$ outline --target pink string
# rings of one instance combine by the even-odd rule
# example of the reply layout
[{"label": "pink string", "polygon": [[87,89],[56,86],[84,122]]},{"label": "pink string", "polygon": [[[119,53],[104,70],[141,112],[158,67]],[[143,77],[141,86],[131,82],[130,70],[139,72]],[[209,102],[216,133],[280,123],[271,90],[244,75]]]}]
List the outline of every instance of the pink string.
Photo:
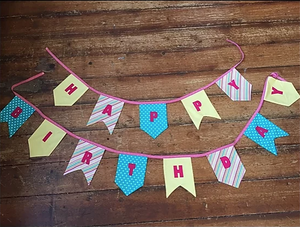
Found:
[{"label": "pink string", "polygon": [[[69,135],[79,140],[81,140],[94,145],[98,147],[100,147],[110,152],[120,154],[132,155],[139,156],[143,156],[149,158],[158,159],[173,158],[192,157],[190,158],[202,157],[206,156],[210,154],[218,151],[235,145],[240,139],[247,128],[261,108],[263,104],[266,89],[267,83],[267,77],[264,84],[263,93],[259,104],[256,110],[243,129],[238,136],[234,141],[234,142],[218,148],[205,153],[197,154],[193,154],[171,155],[152,155],[122,151],[113,149],[102,145],[81,137],[71,132],[48,117],[40,110],[34,105],[16,92],[14,90],[15,87],[17,87],[22,84],[27,83],[44,75],[44,72],[42,72],[38,74],[18,83],[13,85],[11,88],[12,92],[17,96],[36,110],[42,117],[61,129]],[[283,78],[279,77],[278,73],[271,73],[270,76],[272,76],[281,80],[285,81]]]},{"label": "pink string", "polygon": [[244,59],[244,54],[242,50],[238,44],[228,39],[225,41],[227,41],[235,45],[239,50],[241,54],[241,60],[231,68],[219,77],[207,85],[192,92],[181,97],[175,99],[163,101],[132,101],[113,96],[103,93],[93,88],[82,79],[76,74],[60,60],[48,49],[50,48],[46,48],[46,50],[59,64],[71,74],[73,75],[91,90],[98,94],[120,101],[121,101],[125,103],[138,105],[143,104],[167,104],[177,102],[201,91],[208,88],[214,84],[219,80],[229,73],[232,69],[236,68]]}]

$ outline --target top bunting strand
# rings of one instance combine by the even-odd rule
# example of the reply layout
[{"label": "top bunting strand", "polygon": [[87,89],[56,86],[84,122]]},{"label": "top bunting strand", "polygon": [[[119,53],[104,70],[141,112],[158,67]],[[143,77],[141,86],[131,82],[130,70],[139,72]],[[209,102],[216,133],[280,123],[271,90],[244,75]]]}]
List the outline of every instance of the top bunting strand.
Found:
[{"label": "top bunting strand", "polygon": [[62,130],[67,134],[77,139],[88,143],[106,150],[107,151],[119,154],[133,155],[137,156],[141,156],[149,158],[158,159],[174,158],[178,158],[191,157],[189,158],[203,157],[216,152],[223,149],[234,146],[241,138],[257,114],[260,110],[263,104],[267,86],[268,83],[268,79],[270,76],[282,81],[286,81],[283,78],[279,77],[277,73],[271,73],[265,80],[263,91],[260,102],[257,108],[245,126],[233,142],[224,146],[218,148],[204,153],[196,154],[169,155],[151,155],[139,153],[128,152],[126,151],[116,150],[102,145],[81,137],[71,132],[48,117],[42,113],[42,111],[15,91],[14,92],[14,88],[20,85],[24,84],[40,77],[45,74],[42,72],[30,78],[13,85],[11,88],[13,93],[22,100],[30,106],[36,111],[45,119]]},{"label": "top bunting strand", "polygon": [[[226,94],[234,100],[243,100],[241,101],[251,100],[251,89],[252,85],[242,77],[240,73],[239,74],[235,68],[244,60],[244,54],[241,48],[238,44],[228,39],[226,41],[236,46],[239,50],[241,54],[241,60],[219,77],[207,85],[192,92],[181,97],[175,99],[162,101],[133,101],[124,99],[103,93],[93,88],[89,85],[74,72],[68,67],[60,60],[46,47],[46,50],[52,57],[55,60],[66,70],[71,74],[72,74],[71,79],[66,79],[61,83],[64,83],[59,91],[65,93],[63,97],[69,100],[64,106],[69,106],[74,104],[86,90],[85,89],[86,87],[92,91],[98,94],[124,103],[137,105],[146,104],[168,104],[180,101],[189,97],[199,92],[208,88],[217,83],[224,77],[228,79],[232,78],[232,81],[229,81],[228,88],[235,87],[232,89],[238,90],[239,95],[237,99],[225,91],[224,87],[218,85]],[[250,89],[244,89],[243,86],[247,86]],[[241,95],[242,92],[248,93]],[[53,96],[56,96],[55,92]],[[61,86],[60,84],[57,88]],[[64,105],[60,103],[59,105]],[[233,71],[234,73],[230,73]],[[74,98],[70,97],[74,96]],[[241,98],[246,97],[248,98]]]}]

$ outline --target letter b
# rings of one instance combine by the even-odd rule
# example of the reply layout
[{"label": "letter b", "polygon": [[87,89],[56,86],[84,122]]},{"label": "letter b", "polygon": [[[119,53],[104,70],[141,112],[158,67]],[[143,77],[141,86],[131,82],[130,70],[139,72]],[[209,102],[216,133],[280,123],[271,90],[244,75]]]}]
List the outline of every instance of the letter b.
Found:
[{"label": "letter b", "polygon": [[12,117],[17,118],[18,118],[18,117],[22,112],[23,111],[20,107],[16,107],[16,108],[11,114]]}]

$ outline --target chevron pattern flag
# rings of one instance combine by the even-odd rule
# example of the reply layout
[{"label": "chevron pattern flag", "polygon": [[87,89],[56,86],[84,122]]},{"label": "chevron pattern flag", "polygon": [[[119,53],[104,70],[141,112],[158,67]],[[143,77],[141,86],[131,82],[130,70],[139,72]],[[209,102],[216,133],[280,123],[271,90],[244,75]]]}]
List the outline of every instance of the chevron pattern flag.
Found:
[{"label": "chevron pattern flag", "polygon": [[211,154],[207,156],[209,162],[219,182],[220,181],[221,182],[235,187],[238,188],[241,181],[246,171],[233,145],[230,147],[226,148]]},{"label": "chevron pattern flag", "polygon": [[90,125],[100,121],[104,122],[108,129],[110,134],[112,134],[120,115],[124,104],[125,103],[120,101],[101,95],[100,96],[97,102],[88,122],[87,125]]},{"label": "chevron pattern flag", "polygon": [[234,101],[249,101],[251,100],[251,96],[252,84],[251,84],[234,68],[231,70],[224,76],[219,80],[215,83]]},{"label": "chevron pattern flag", "polygon": [[91,182],[99,164],[103,156],[105,150],[101,148],[81,140],[78,143],[66,169],[64,175],[73,172],[77,170],[82,170],[86,178],[88,184],[89,186]]}]

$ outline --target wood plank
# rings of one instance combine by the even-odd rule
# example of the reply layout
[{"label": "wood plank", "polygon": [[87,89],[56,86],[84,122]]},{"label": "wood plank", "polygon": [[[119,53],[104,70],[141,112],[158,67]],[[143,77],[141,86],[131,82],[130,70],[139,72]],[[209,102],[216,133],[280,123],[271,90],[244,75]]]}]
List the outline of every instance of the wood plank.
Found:
[{"label": "wood plank", "polygon": [[53,204],[53,200],[51,196],[41,196],[39,197],[32,197],[28,198],[26,197],[14,199],[13,198],[5,199],[1,199],[0,203],[1,207],[1,211],[0,220],[1,226],[50,226],[53,224],[52,220]]},{"label": "wood plank", "polygon": [[[119,36],[104,35],[83,35],[81,34],[68,36],[66,35],[51,36],[42,38],[38,36],[39,42],[33,42],[37,37],[23,37],[2,39],[1,44],[1,59],[31,58],[42,57],[46,54],[44,48],[48,47],[53,50],[61,56],[72,56],[79,55],[94,56],[100,53],[104,55],[111,54],[120,54],[121,58],[126,58],[127,53],[146,52],[154,52],[161,51],[161,54],[172,51],[193,50],[195,49],[228,46],[228,43],[224,42],[227,38],[235,41],[240,45],[258,45],[268,43],[285,43],[299,40],[298,28],[300,23],[296,22],[287,24],[283,22],[273,23],[271,27],[267,24],[257,24],[233,26],[214,26],[210,27],[171,29],[155,32],[131,33]],[[174,36],[174,31],[177,34]]]},{"label": "wood plank", "polygon": [[187,219],[170,221],[152,222],[148,222],[129,224],[125,224],[128,226],[188,226],[300,226],[300,214],[299,210],[294,212],[275,213],[269,214],[259,214],[249,215],[233,216],[215,217],[203,218]]},{"label": "wood plank", "polygon": [[[72,131],[89,130],[107,130],[107,127],[102,123],[97,123],[86,127],[86,125],[95,106],[95,102],[98,97],[94,97],[94,100],[92,104],[87,104],[75,105],[71,107],[54,107],[49,103],[49,107],[41,107],[42,112],[56,122]],[[251,118],[252,115],[257,108],[261,99],[261,94],[252,94],[252,98],[251,102],[233,102],[226,96],[214,96],[210,97],[210,100],[218,112],[222,119],[220,119],[205,117],[202,122],[205,123],[223,123],[241,121],[245,121]],[[263,106],[260,112],[262,114],[269,119],[295,117],[299,116],[298,111],[300,102],[295,103],[289,107],[287,107],[268,102],[264,102]],[[139,105],[130,105],[126,104],[123,109],[115,129],[130,128],[139,128],[140,124],[139,119]],[[168,120],[168,125],[181,125],[192,124],[192,122],[184,107],[180,101],[172,104],[167,104]],[[41,123],[42,119],[37,112],[30,119],[30,123],[23,127],[21,127],[15,135],[25,135],[32,134]],[[0,129],[1,135],[8,135],[7,126],[3,125]],[[45,96],[36,94],[34,95],[40,99],[41,103]],[[229,103],[224,107],[223,108],[224,103]]]},{"label": "wood plank", "polygon": [[[74,193],[88,192],[117,189],[118,188],[114,181],[116,172],[116,168],[118,160],[117,158],[104,158],[101,162],[90,186],[87,185],[84,175],[81,171],[77,171],[64,176],[62,176],[67,166],[68,162],[50,163],[44,163],[38,160],[27,165],[11,166],[1,167],[1,180],[6,183],[1,184],[1,198],[12,197],[35,196],[51,194]],[[258,179],[270,179],[300,177],[299,166],[299,145],[283,147],[278,145],[279,152],[278,156],[273,155],[260,148],[253,148],[237,150],[246,169],[246,173],[241,184]],[[216,183],[217,180],[206,158],[192,158],[195,183],[207,184],[208,183]],[[148,159],[147,169],[144,187],[165,186],[163,175],[163,165],[162,160]],[[214,187],[219,187],[220,183]]]},{"label": "wood plank", "polygon": [[[186,27],[204,26],[208,25],[227,24],[256,23],[267,23],[279,21],[299,21],[299,4],[294,2],[283,2],[261,3],[255,4],[240,4],[238,8],[231,5],[220,5],[217,7],[201,8],[203,7],[162,9],[154,10],[144,10],[137,13],[133,13],[129,11],[121,11],[102,12],[94,14],[83,14],[71,16],[59,17],[55,17],[55,14],[48,17],[24,18],[1,18],[1,27],[4,32],[4,37],[11,36],[25,36],[29,35],[48,36],[55,33],[57,34],[102,33],[107,32],[112,35],[120,35],[123,31],[152,30]],[[276,13],[273,12],[276,8]],[[15,29],[10,29],[12,27]]]},{"label": "wood plank", "polygon": [[[152,77],[153,76],[143,76],[137,77],[133,76],[129,76],[125,78],[116,77],[110,78],[111,77],[100,78],[94,77],[85,80],[89,85],[98,90],[107,94],[131,100],[166,100],[180,97],[207,85],[224,73],[224,71],[217,71],[187,73],[182,75],[171,74]],[[14,89],[34,104],[40,107],[53,106],[53,90],[61,82],[55,73],[46,73],[43,77],[20,86]],[[277,72],[288,81],[292,83],[296,89],[300,89],[299,75],[300,69],[299,65],[290,67],[264,68],[255,69],[251,68],[238,69],[247,80],[253,85],[252,92],[257,95],[261,94],[266,77],[273,71]],[[10,87],[14,84],[20,82],[22,78],[10,78],[3,75],[2,79],[5,77],[5,83],[0,83],[0,91],[2,99],[0,101],[0,109],[4,108],[10,101],[14,95],[11,91]],[[99,96],[93,92],[88,91],[73,105],[94,104]],[[224,92],[215,84],[205,91],[210,98],[215,95],[224,95]],[[136,89],[131,89],[133,83]],[[246,101],[243,105],[248,105]],[[155,86],[155,92],[152,91]]]},{"label": "wood plank", "polygon": [[[138,222],[168,220],[203,217],[236,215],[241,214],[299,211],[299,178],[297,179],[265,180],[258,181],[246,182],[238,189],[224,185],[217,186],[214,184],[196,184],[196,190],[199,197],[194,197],[183,189],[179,188],[171,194],[167,200],[165,197],[165,188],[161,187],[142,189],[127,197],[117,190],[101,192],[59,195],[54,197],[55,211],[55,224],[60,226],[71,225],[97,225],[118,224]],[[111,209],[108,208],[102,204],[110,204]],[[259,193],[253,194],[254,191]]]},{"label": "wood plank", "polygon": [[[82,131],[75,132],[75,134],[114,149],[140,153],[161,155],[180,154],[201,153],[232,143],[245,125],[245,120],[240,122],[216,123],[203,123],[198,132],[193,125],[171,126],[158,137],[154,140],[147,134],[138,128],[132,128],[116,129],[113,135],[109,135],[108,131],[104,130]],[[3,150],[0,157],[1,165],[10,165],[34,163],[35,159],[29,159],[29,148],[24,148],[30,135],[16,135],[10,139],[1,139],[0,144]],[[272,122],[290,134],[288,136],[275,139],[276,145],[294,145],[299,144],[299,117],[287,119],[271,119]],[[41,158],[41,161],[46,162],[68,161],[72,154],[79,140],[66,136],[52,154],[48,157]],[[259,146],[244,135],[235,147],[239,149]],[[118,155],[107,151],[105,157],[115,157]]]},{"label": "wood plank", "polygon": [[215,2],[207,1],[149,1],[145,2],[125,1],[116,1],[112,2],[106,1],[102,1],[94,2],[96,1],[72,2],[64,2],[54,1],[52,2],[37,2],[33,4],[26,2],[1,2],[0,18],[9,17],[28,17],[39,16],[60,15],[66,15],[68,16],[79,15],[87,13],[95,13],[100,11],[125,10],[135,11],[139,10],[152,9],[150,10],[165,8],[171,8],[194,7],[208,7],[217,6],[223,4],[252,4],[257,2],[255,1],[241,1],[237,2],[229,1],[213,1]]},{"label": "wood plank", "polygon": [[[81,56],[62,58],[61,59],[67,66],[83,79],[96,77],[100,78],[105,77],[120,77],[148,75],[157,75],[182,74],[190,72],[198,72],[218,70],[225,72],[240,60],[240,56],[235,47],[231,45],[226,47],[201,49],[196,51],[186,52],[171,52],[161,56],[161,53],[140,53],[128,54],[124,61],[119,60],[120,55],[116,54],[111,55],[89,56]],[[280,66],[299,66],[299,46],[297,41],[292,43],[284,43],[279,46],[275,44],[264,44],[257,46],[241,46],[247,57],[239,67],[252,68],[261,68],[270,67],[274,68]],[[0,63],[1,68],[7,77],[29,78],[29,75],[36,75],[35,69],[39,72],[44,69],[38,67],[39,63],[45,66],[45,59],[34,59],[28,59],[5,62]],[[46,67],[49,63],[50,70],[46,68],[46,71],[54,71],[57,79],[64,79],[68,74],[66,70],[59,66],[50,66],[56,62],[50,57],[46,62]],[[289,53],[289,58],[281,53]]]}]

